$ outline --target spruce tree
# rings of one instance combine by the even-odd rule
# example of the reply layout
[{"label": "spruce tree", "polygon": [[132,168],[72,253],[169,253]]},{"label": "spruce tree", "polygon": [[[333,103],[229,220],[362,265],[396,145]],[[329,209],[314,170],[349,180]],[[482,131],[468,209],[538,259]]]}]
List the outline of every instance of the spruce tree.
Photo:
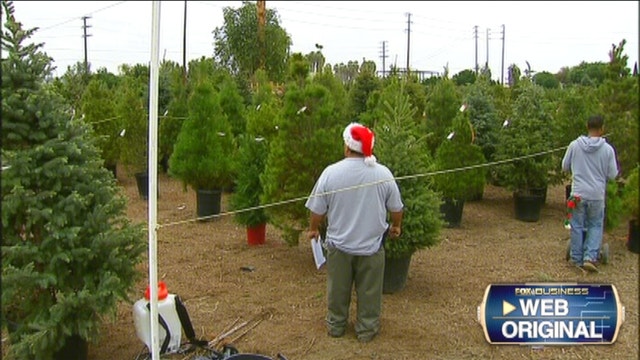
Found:
[{"label": "spruce tree", "polygon": [[126,216],[126,203],[113,177],[103,166],[103,160],[88,127],[76,119],[70,119],[69,106],[53,92],[43,86],[45,78],[50,75],[51,61],[40,49],[42,44],[23,45],[37,29],[23,30],[21,24],[15,20],[13,3],[2,1],[2,9],[6,17],[2,34],[2,132],[2,317],[3,323],[11,325],[9,352],[17,359],[51,359],[71,334],[90,341],[96,339],[105,315],[115,315],[117,301],[127,298],[139,274],[136,267],[145,249],[144,234],[141,227],[130,222]]}]

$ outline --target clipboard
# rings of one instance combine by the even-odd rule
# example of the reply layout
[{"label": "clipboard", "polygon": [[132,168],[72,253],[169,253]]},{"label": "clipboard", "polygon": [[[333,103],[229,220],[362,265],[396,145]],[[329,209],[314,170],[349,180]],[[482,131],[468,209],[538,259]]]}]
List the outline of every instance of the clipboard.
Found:
[{"label": "clipboard", "polygon": [[326,261],[323,251],[322,243],[321,242],[322,240],[318,237],[319,238],[315,238],[311,239],[311,247],[315,263],[317,269],[320,269],[322,266]]}]

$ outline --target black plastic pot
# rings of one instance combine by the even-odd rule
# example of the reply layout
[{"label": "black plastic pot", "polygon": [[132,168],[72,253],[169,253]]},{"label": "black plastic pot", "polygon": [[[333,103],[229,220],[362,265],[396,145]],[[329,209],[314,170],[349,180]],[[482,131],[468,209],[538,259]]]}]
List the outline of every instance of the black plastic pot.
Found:
[{"label": "black plastic pot", "polygon": [[73,335],[66,338],[64,346],[58,351],[54,355],[54,360],[88,360],[88,345],[87,341],[83,339],[78,335]]},{"label": "black plastic pot", "polygon": [[634,219],[629,221],[628,232],[628,237],[626,245],[628,250],[632,252],[640,254],[640,223]]},{"label": "black plastic pot", "polygon": [[411,255],[395,258],[385,257],[385,264],[383,284],[383,294],[392,294],[400,291],[405,287],[408,275],[411,259]]},{"label": "black plastic pot", "polygon": [[460,200],[448,198],[444,198],[442,203],[440,207],[440,212],[444,215],[444,219],[446,223],[448,228],[456,228],[460,227],[463,214],[464,200]]},{"label": "black plastic pot", "polygon": [[515,215],[516,219],[527,222],[536,222],[540,219],[540,215],[543,204],[544,204],[543,195],[539,194],[527,193],[517,191],[513,193],[515,210]]},{"label": "black plastic pot", "polygon": [[211,216],[216,215],[220,213],[221,205],[221,201],[222,189],[215,189],[211,190],[205,189],[199,189],[196,191],[197,195],[197,214],[198,218],[204,218],[198,221],[209,221],[213,219]]},{"label": "black plastic pot", "polygon": [[146,172],[140,172],[135,174],[136,182],[138,190],[140,196],[143,200],[147,200],[148,198],[148,180],[149,182],[148,173]]},{"label": "black plastic pot", "polygon": [[117,180],[117,168],[116,164],[106,164],[105,167],[107,169],[111,172],[116,180]]}]

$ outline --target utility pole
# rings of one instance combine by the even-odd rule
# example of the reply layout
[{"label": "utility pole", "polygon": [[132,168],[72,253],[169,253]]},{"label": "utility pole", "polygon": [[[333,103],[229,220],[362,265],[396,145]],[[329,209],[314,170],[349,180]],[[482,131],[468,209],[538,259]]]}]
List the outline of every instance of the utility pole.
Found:
[{"label": "utility pole", "polygon": [[478,74],[478,31],[478,25],[474,26],[474,30],[475,46],[475,71],[476,77]]},{"label": "utility pole", "polygon": [[410,31],[411,19],[411,13],[407,13],[407,40],[407,53],[406,66],[406,70],[407,74],[409,73],[410,65],[410,35],[411,29]]},{"label": "utility pole", "polygon": [[183,27],[183,76],[186,81],[187,68],[186,61],[186,41],[187,19],[187,0],[185,0],[184,2],[184,6]]},{"label": "utility pole", "polygon": [[489,46],[490,34],[490,30],[488,27],[486,30],[486,60],[485,67],[488,71],[489,67]]},{"label": "utility pole", "polygon": [[89,25],[87,25],[87,19],[92,18],[89,16],[84,16],[82,17],[83,23],[83,29],[84,33],[83,37],[84,39],[84,60],[85,74],[88,74],[88,59],[87,42],[87,38],[92,35],[88,34],[87,33],[87,28],[92,27]]},{"label": "utility pole", "polygon": [[266,7],[265,0],[258,0],[257,3],[258,25],[258,34],[260,54],[260,68],[263,69],[265,68],[265,60],[266,55],[265,46],[265,37],[266,15]]},{"label": "utility pole", "polygon": [[386,45],[387,41],[382,41],[382,56],[381,54],[382,62],[382,76],[384,79],[385,75],[386,64],[385,60],[388,56],[386,50]]},{"label": "utility pole", "polygon": [[501,36],[502,44],[502,52],[501,71],[501,83],[504,87],[504,65],[505,45],[505,26],[506,25],[502,24],[502,33],[501,31],[502,37]]}]

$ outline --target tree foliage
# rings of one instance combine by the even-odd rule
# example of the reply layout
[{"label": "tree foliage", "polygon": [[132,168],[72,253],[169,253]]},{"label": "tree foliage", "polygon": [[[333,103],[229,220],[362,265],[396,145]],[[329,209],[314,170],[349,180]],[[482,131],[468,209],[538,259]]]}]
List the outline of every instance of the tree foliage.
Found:
[{"label": "tree foliage", "polygon": [[422,249],[437,245],[439,241],[439,235],[443,222],[439,209],[441,201],[438,194],[433,190],[429,179],[410,177],[416,174],[424,174],[430,169],[432,160],[425,142],[414,119],[416,109],[411,105],[409,97],[401,84],[394,84],[395,91],[385,93],[380,102],[380,117],[373,128],[376,138],[374,150],[379,162],[386,165],[396,177],[401,194],[404,203],[402,233],[399,239],[390,240],[385,242],[385,255],[390,258],[404,257]]},{"label": "tree foliage", "polygon": [[[294,83],[288,84],[279,119],[278,132],[271,145],[264,172],[261,177],[264,193],[261,200],[266,204],[307,196],[325,167],[341,158],[342,144],[341,130],[346,126],[345,120],[334,117],[334,105],[332,96],[324,86],[310,82],[301,87]],[[267,208],[272,223],[283,231],[285,241],[292,246],[298,244],[300,232],[308,226],[308,212],[302,201]]]},{"label": "tree foliage", "polygon": [[14,19],[13,3],[1,1],[6,18],[2,35],[2,50],[6,57],[2,62],[2,103],[3,137],[2,158],[3,162],[2,181],[2,323],[12,322],[9,351],[15,359],[51,359],[71,334],[77,335],[86,340],[95,340],[105,315],[115,315],[119,300],[126,300],[139,275],[137,267],[145,247],[142,228],[127,220],[125,199],[108,170],[103,167],[103,161],[88,128],[82,121],[70,120],[71,114],[63,98],[42,86],[51,69],[48,57],[39,50],[42,45],[23,45],[35,30],[22,30],[21,24]]},{"label": "tree foliage", "polygon": [[174,150],[169,160],[169,173],[182,180],[185,187],[189,186],[196,191],[202,189],[209,190],[229,188],[233,181],[233,162],[234,140],[232,129],[220,104],[220,97],[213,84],[205,79],[196,83],[189,100],[189,115],[183,124],[175,145]]},{"label": "tree foliage", "polygon": [[95,77],[89,83],[82,97],[82,115],[85,122],[91,125],[93,132],[97,137],[97,145],[101,151],[101,153],[106,165],[115,165],[119,159],[121,146],[119,133],[122,129],[122,123],[116,112],[114,91],[99,77]]},{"label": "tree foliage", "polygon": [[504,127],[500,130],[498,146],[495,155],[495,160],[513,160],[517,158],[523,158],[516,161],[512,161],[502,165],[498,169],[500,176],[504,181],[504,185],[514,191],[526,191],[543,188],[547,186],[552,165],[550,154],[546,153],[550,149],[552,142],[550,117],[545,102],[544,89],[525,78],[519,83],[520,89],[518,97],[513,104],[512,117]]},{"label": "tree foliage", "polygon": [[424,121],[424,130],[430,134],[427,140],[430,153],[433,155],[440,144],[446,137],[454,119],[461,105],[461,97],[458,92],[454,82],[450,79],[446,77],[434,85],[427,93],[427,101],[425,109],[426,118]]},{"label": "tree foliage", "polygon": [[[224,26],[214,28],[215,59],[224,67],[231,69],[232,73],[246,79],[251,78],[260,65],[260,49],[258,45],[258,17],[256,4],[248,1],[243,1],[241,7],[237,8],[227,7],[223,8]],[[265,69],[270,79],[277,81],[282,81],[286,72],[285,66],[291,44],[291,38],[280,25],[279,15],[275,9],[266,9],[265,39],[266,47],[270,50],[266,52]]]},{"label": "tree foliage", "polygon": [[119,89],[116,101],[116,115],[120,118],[123,128],[120,134],[122,147],[120,153],[120,159],[125,166],[133,173],[146,172],[148,167],[148,137],[149,137],[147,108],[141,95],[145,90],[140,78],[125,75]]},{"label": "tree foliage", "polygon": [[[482,148],[474,143],[473,133],[468,110],[459,112],[453,120],[450,134],[447,136],[447,140],[443,141],[437,149],[434,158],[433,168],[437,171],[444,171],[454,169],[460,169],[484,164],[486,160],[482,152]],[[486,168],[478,167],[464,170],[434,175],[434,187],[443,197],[458,200],[468,200],[483,192],[486,179]]]},{"label": "tree foliage", "polygon": [[616,149],[621,175],[624,176],[638,165],[638,159],[639,150],[638,146],[639,132],[639,110],[640,106],[639,97],[639,86],[638,77],[631,77],[631,71],[627,66],[628,56],[624,54],[624,46],[627,42],[623,39],[618,46],[614,45],[609,53],[610,59],[607,69],[606,78],[599,90],[599,96],[605,118],[605,130],[607,134],[607,141]]}]

